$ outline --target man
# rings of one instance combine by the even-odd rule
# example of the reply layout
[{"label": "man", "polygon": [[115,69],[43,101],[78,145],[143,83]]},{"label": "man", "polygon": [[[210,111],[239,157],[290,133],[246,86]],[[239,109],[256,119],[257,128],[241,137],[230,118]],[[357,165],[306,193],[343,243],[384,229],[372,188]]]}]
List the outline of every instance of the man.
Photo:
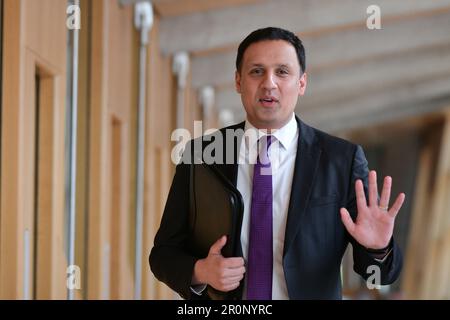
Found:
[{"label": "man", "polygon": [[[238,158],[250,160],[215,165],[237,188],[243,197],[244,211],[240,241],[242,256],[225,258],[220,253],[227,240],[226,236],[221,237],[211,247],[207,257],[196,257],[190,254],[187,243],[189,239],[188,216],[189,169],[187,164],[178,164],[161,223],[150,257],[151,268],[157,278],[164,282],[186,299],[206,296],[205,285],[227,293],[238,288],[238,298],[251,299],[341,299],[340,263],[348,243],[352,244],[355,271],[367,280],[374,272],[373,265],[380,271],[380,284],[389,284],[396,280],[402,267],[402,255],[392,236],[395,217],[401,207],[405,197],[403,193],[398,196],[391,208],[388,209],[392,179],[386,176],[379,198],[375,171],[369,172],[364,154],[361,147],[319,131],[303,123],[293,114],[298,97],[304,95],[307,82],[305,70],[305,55],[302,43],[292,32],[278,28],[266,28],[253,31],[239,46],[236,62],[235,83],[247,115],[247,121],[225,129],[256,131],[261,138],[257,143],[239,143]],[[254,149],[259,150],[256,161],[251,155]],[[264,175],[261,169],[268,169],[270,174]]]}]

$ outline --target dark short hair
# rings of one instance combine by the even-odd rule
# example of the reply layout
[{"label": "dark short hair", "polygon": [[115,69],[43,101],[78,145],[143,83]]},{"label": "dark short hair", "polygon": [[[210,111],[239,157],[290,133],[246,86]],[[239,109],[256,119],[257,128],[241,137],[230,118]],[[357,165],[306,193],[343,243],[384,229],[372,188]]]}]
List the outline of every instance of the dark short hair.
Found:
[{"label": "dark short hair", "polygon": [[268,27],[256,30],[249,34],[239,45],[236,60],[236,70],[240,71],[243,57],[246,50],[251,44],[262,41],[269,40],[283,40],[291,44],[296,50],[297,56],[301,70],[301,74],[306,70],[305,55],[305,50],[301,40],[293,33],[287,30],[279,28],[273,27]]}]

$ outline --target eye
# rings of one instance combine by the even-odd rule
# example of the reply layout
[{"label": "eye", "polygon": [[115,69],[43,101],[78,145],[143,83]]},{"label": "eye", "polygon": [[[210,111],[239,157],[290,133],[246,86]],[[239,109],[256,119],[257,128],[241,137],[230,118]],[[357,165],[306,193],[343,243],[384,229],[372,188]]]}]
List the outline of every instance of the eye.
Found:
[{"label": "eye", "polygon": [[252,69],[250,72],[250,74],[256,75],[260,75],[263,74],[263,70],[260,68],[254,68],[256,69]]},{"label": "eye", "polygon": [[283,75],[287,75],[289,74],[288,70],[284,69],[279,69],[277,72],[278,74]]}]

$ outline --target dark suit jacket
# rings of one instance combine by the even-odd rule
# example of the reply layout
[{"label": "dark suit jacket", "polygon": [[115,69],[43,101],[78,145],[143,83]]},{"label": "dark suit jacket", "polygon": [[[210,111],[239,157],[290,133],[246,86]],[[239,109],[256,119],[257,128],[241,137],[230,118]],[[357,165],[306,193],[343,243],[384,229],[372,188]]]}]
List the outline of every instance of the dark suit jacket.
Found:
[{"label": "dark suit jacket", "polygon": [[[370,253],[349,235],[341,221],[339,211],[340,207],[346,207],[354,220],[357,214],[354,186],[356,179],[362,179],[367,193],[368,175],[368,165],[361,147],[341,139],[329,135],[311,127],[296,118],[299,128],[299,139],[285,233],[285,240],[283,254],[283,267],[290,299],[342,299],[340,269],[342,257],[350,241],[353,248],[354,270],[365,279],[373,275],[373,270],[367,268],[372,264],[380,267],[382,285],[389,284],[396,280],[402,268],[402,254],[392,238],[390,245],[393,250],[383,263],[377,262]],[[160,228],[156,235],[153,248],[149,258],[151,269],[157,278],[166,284],[186,299],[195,298],[190,289],[191,279],[194,265],[199,257],[192,256],[188,251],[189,166],[185,164],[178,164],[163,215]],[[236,186],[238,164],[235,162],[231,164],[213,164]],[[244,122],[219,130],[226,138],[225,129],[244,129]],[[234,159],[238,153],[240,141],[237,137]],[[202,149],[208,144],[203,141]],[[188,146],[186,150],[194,150]]]}]

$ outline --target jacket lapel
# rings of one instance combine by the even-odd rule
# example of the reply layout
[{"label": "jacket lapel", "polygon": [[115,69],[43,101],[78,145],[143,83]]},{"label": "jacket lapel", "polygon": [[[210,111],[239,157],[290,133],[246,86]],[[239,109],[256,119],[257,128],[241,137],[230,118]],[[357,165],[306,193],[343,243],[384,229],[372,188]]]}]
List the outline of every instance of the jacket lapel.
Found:
[{"label": "jacket lapel", "polygon": [[298,231],[302,216],[307,207],[314,180],[317,170],[321,154],[321,150],[318,144],[316,135],[313,129],[305,124],[296,117],[299,128],[298,146],[296,156],[293,179],[285,234],[285,242],[283,253],[284,258],[291,245]]}]

